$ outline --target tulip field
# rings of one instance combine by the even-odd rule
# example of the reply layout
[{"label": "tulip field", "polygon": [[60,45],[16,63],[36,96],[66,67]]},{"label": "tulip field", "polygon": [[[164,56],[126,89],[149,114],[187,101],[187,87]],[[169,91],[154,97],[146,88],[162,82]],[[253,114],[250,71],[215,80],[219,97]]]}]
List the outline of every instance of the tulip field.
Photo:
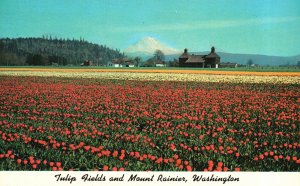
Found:
[{"label": "tulip field", "polygon": [[[110,75],[117,72],[110,72],[107,79],[104,75],[85,77],[99,72],[69,73],[70,75],[42,75],[47,73],[43,72],[39,75],[16,74],[20,72],[1,72],[0,77],[0,170],[24,170],[107,171],[300,171],[300,75],[282,76],[278,75],[272,76],[224,74],[181,74],[175,73],[166,75],[160,74],[135,73],[119,74],[114,78]],[[183,78],[178,81],[175,77]]]}]

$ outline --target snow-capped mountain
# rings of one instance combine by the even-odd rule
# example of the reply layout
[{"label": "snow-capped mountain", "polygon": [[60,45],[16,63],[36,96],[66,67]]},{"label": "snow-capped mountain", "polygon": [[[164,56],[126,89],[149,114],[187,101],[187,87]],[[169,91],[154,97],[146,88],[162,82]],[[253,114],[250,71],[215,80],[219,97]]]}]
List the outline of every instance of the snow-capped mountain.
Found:
[{"label": "snow-capped mountain", "polygon": [[140,40],[136,43],[128,47],[124,52],[127,54],[142,53],[146,55],[153,55],[156,50],[160,50],[166,55],[177,54],[181,52],[179,50],[168,46],[162,43],[156,39],[152,37],[146,37]]}]

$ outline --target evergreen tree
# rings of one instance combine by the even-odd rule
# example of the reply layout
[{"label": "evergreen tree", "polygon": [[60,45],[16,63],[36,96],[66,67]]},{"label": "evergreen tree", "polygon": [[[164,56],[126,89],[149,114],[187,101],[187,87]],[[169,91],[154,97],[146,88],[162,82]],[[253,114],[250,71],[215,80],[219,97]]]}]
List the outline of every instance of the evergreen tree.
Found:
[{"label": "evergreen tree", "polygon": [[[69,64],[74,65],[80,65],[83,61],[88,60],[93,61],[96,65],[99,61],[101,64],[105,64],[109,61],[115,58],[119,58],[124,57],[124,54],[120,53],[120,51],[111,49],[105,46],[96,44],[90,43],[86,41],[81,37],[80,40],[59,38],[61,39],[55,38],[53,39],[50,35],[48,40],[48,36],[43,38],[20,38],[14,39],[4,38],[0,39],[0,65],[4,65],[8,64],[7,58],[15,58],[15,62],[18,65],[23,65],[27,63],[29,65],[51,65],[52,63],[56,63],[60,65],[65,65]],[[12,55],[7,55],[10,53]]]}]

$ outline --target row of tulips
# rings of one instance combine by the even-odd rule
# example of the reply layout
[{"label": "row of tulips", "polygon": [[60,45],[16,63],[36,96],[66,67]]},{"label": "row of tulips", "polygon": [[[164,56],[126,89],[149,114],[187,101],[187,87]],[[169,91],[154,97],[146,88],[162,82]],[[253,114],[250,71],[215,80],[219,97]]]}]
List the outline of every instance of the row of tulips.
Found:
[{"label": "row of tulips", "polygon": [[46,77],[25,77],[1,76],[0,84],[0,170],[75,170],[150,171],[300,171],[300,145],[299,140],[300,130],[300,88],[299,84],[244,83],[196,82],[148,81],[130,81],[118,80]]},{"label": "row of tulips", "polygon": [[268,72],[251,72],[229,71],[209,71],[204,73],[202,70],[196,71],[198,70],[175,70],[175,72],[169,72],[169,70],[158,71],[156,70],[149,70],[145,73],[141,72],[138,70],[129,72],[125,70],[121,70],[115,72],[108,69],[97,71],[81,69],[74,70],[68,69],[25,69],[0,69],[0,76],[29,76],[52,77],[61,77],[88,78],[111,79],[125,80],[148,81],[180,81],[184,82],[188,81],[197,82],[216,82],[239,83],[265,83],[288,84],[300,84],[300,72],[281,72],[283,73],[275,72],[274,73]]}]

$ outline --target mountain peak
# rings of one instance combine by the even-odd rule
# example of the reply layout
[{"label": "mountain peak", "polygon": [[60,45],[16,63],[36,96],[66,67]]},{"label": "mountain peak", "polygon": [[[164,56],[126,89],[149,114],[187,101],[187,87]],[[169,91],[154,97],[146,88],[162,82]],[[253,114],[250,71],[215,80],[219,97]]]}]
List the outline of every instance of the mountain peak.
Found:
[{"label": "mountain peak", "polygon": [[176,54],[180,52],[180,51],[174,48],[168,46],[162,43],[158,40],[152,37],[146,37],[144,38],[143,38],[134,44],[125,49],[125,53],[140,53],[151,54],[151,55],[157,50],[161,50],[164,54],[168,55],[172,54]]},{"label": "mountain peak", "polygon": [[155,38],[148,36],[149,37],[145,37],[140,40],[141,41],[154,42],[158,42]]}]

